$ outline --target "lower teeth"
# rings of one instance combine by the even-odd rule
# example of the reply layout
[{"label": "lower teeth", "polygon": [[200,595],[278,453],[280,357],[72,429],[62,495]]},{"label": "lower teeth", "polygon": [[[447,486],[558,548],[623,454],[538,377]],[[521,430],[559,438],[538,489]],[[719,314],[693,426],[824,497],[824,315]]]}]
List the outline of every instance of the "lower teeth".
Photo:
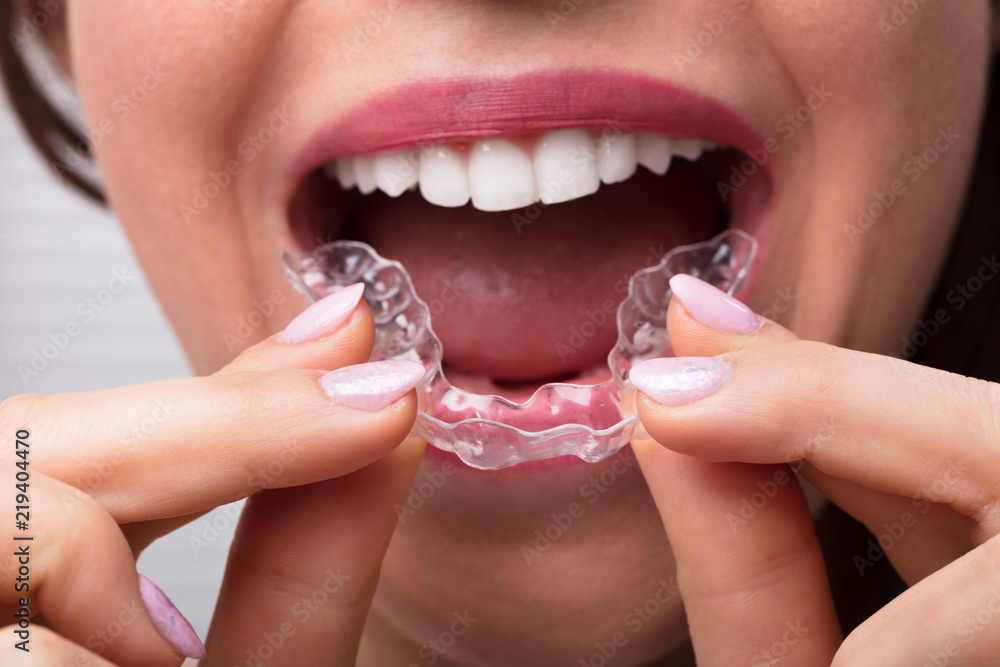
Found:
[{"label": "lower teeth", "polygon": [[[514,403],[499,396],[474,394],[449,385],[442,371],[442,345],[432,329],[428,306],[416,295],[410,276],[399,262],[384,259],[366,244],[354,241],[333,242],[299,257],[283,255],[283,266],[293,285],[313,302],[359,281],[365,285],[364,297],[376,322],[376,341],[371,360],[406,359],[422,363],[428,371],[417,389],[420,409],[412,434],[442,450],[454,453],[471,467],[491,470],[569,455],[594,463],[613,455],[633,439],[646,436],[635,414],[634,389],[627,377],[632,366],[646,359],[671,355],[664,321],[671,296],[668,280],[677,273],[691,274],[733,295],[743,286],[756,252],[756,240],[740,230],[728,230],[708,241],[673,249],[657,266],[637,272],[631,279],[628,295],[617,310],[618,339],[608,358],[611,379],[596,385],[553,383],[542,386],[525,403]],[[579,421],[567,424],[567,413]]]}]

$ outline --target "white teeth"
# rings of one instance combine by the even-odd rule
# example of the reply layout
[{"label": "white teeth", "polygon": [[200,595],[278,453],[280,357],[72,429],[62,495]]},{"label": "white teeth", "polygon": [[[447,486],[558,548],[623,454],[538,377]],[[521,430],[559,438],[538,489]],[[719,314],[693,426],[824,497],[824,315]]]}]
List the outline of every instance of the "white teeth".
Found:
[{"label": "white teeth", "polygon": [[696,161],[709,146],[708,142],[696,139],[674,139],[672,142],[672,151],[675,155],[691,161]]},{"label": "white teeth", "polygon": [[355,186],[366,196],[378,189],[392,197],[418,189],[426,201],[441,207],[462,207],[471,200],[474,207],[484,211],[514,210],[541,201],[545,204],[561,203],[590,195],[598,190],[601,183],[610,184],[622,182],[630,178],[640,164],[659,176],[666,174],[674,156],[695,161],[706,151],[719,147],[709,140],[672,138],[650,133],[634,134],[628,133],[599,137],[583,128],[550,131],[538,138],[533,157],[508,139],[491,139],[475,142],[466,158],[458,150],[443,145],[417,150],[337,159],[325,165],[322,170],[331,179],[335,178],[345,190]]},{"label": "white teeth", "polygon": [[470,155],[468,171],[470,192],[473,204],[477,209],[485,211],[501,211],[515,209],[527,206],[538,200],[531,158],[527,153],[508,141],[501,139],[478,141],[473,147]]},{"label": "white teeth", "polygon": [[428,150],[422,156],[419,174],[419,185],[422,196],[430,203],[444,207],[463,207],[470,199],[469,177],[464,161],[460,155],[450,148],[439,146]]},{"label": "white teeth", "polygon": [[375,176],[375,158],[363,156],[354,157],[354,169],[357,185],[362,194],[369,194],[375,191],[377,187]]},{"label": "white teeth", "polygon": [[354,163],[353,159],[338,159],[335,164],[335,174],[338,181],[342,188],[347,189],[354,187],[357,183],[354,167]]},{"label": "white teeth", "polygon": [[644,166],[657,175],[665,175],[669,168],[672,156],[671,149],[671,139],[655,134],[640,134],[637,140],[638,163]]},{"label": "white teeth", "polygon": [[635,135],[627,133],[607,138],[599,156],[599,164],[600,180],[607,185],[624,181],[633,175],[637,168],[637,151]]},{"label": "white teeth", "polygon": [[376,156],[374,163],[374,176],[377,187],[391,197],[396,197],[418,183],[418,165],[413,162],[407,153],[393,153]]},{"label": "white teeth", "polygon": [[590,145],[593,139],[590,133],[582,130],[562,130],[550,132],[541,137],[535,149],[534,165],[537,187],[541,201],[546,204],[560,203],[583,197],[594,193],[600,188],[600,181],[596,155],[592,152]]}]

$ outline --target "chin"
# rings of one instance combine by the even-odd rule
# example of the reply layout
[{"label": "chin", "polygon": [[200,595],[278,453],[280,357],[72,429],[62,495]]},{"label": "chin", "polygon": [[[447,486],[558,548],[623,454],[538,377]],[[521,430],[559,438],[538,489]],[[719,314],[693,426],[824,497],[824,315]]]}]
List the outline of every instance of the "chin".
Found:
[{"label": "chin", "polygon": [[450,455],[432,451],[422,463],[409,499],[397,512],[401,518],[385,559],[372,611],[382,625],[412,646],[411,664],[512,665],[601,665],[612,652],[615,665],[644,665],[668,653],[688,636],[673,557],[657,512],[630,447],[596,465],[572,459],[558,459],[493,471],[474,470]]}]

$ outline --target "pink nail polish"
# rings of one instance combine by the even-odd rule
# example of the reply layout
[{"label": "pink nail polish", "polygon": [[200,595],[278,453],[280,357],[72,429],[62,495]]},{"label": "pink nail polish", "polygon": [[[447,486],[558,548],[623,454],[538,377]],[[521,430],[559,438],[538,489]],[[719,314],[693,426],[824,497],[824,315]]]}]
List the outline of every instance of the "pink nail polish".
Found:
[{"label": "pink nail polish", "polygon": [[673,407],[686,405],[716,393],[729,381],[732,371],[730,364],[717,358],[707,357],[675,357],[652,359],[639,363],[630,370],[629,379],[636,388],[660,404]]},{"label": "pink nail polish", "polygon": [[312,304],[289,324],[279,338],[280,343],[295,344],[315,340],[334,331],[346,321],[356,308],[365,290],[363,283],[357,283],[329,295]]},{"label": "pink nail polish", "polygon": [[377,411],[383,409],[415,387],[425,375],[426,370],[422,364],[406,360],[386,360],[344,367],[331,372],[320,378],[320,384],[329,397],[336,403],[348,407],[368,411]]},{"label": "pink nail polish", "polygon": [[740,334],[750,334],[760,329],[762,323],[748,307],[719,289],[697,278],[686,274],[677,274],[670,279],[670,286],[674,294],[681,302],[686,310],[699,322],[705,325],[724,332]]},{"label": "pink nail polish", "polygon": [[149,617],[159,633],[176,651],[182,655],[197,659],[202,659],[206,657],[206,650],[203,644],[190,624],[158,586],[144,576],[139,574],[139,584],[141,596]]}]

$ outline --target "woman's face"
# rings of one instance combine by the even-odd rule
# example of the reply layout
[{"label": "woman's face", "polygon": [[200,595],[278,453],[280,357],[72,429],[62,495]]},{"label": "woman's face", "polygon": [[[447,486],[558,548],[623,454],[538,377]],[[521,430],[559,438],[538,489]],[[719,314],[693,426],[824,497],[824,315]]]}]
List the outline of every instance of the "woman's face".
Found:
[{"label": "woman's face", "polygon": [[[278,257],[342,237],[360,238],[409,268],[425,301],[440,300],[434,319],[455,382],[522,394],[536,383],[570,376],[602,362],[615,337],[613,325],[588,327],[591,336],[573,337],[610,299],[621,299],[620,280],[676,245],[708,238],[723,224],[744,228],[759,238],[763,250],[744,300],[805,338],[896,355],[917,318],[953,231],[976,142],[989,44],[988,2],[943,3],[889,0],[508,1],[307,0],[92,0],[69,3],[69,54],[106,190],[197,372],[209,374],[250,344],[281,329],[306,303],[283,279]],[[417,478],[428,490],[403,517],[387,558],[364,651],[392,650],[396,659],[429,665],[444,649],[419,645],[450,631],[457,614],[475,618],[446,651],[445,661],[535,664],[588,660],[620,630],[628,640],[615,650],[622,664],[638,664],[665,652],[685,635],[669,547],[639,470],[628,452],[599,465],[552,463],[488,474],[429,453]],[[740,150],[711,152],[693,167],[678,157],[665,177],[647,172],[569,203],[491,212],[431,205],[417,191],[398,198],[345,192],[319,168],[335,158],[446,144],[461,155],[485,151],[471,141],[512,136],[522,159],[552,130],[583,127],[596,136],[642,132],[709,139]],[[524,171],[514,167],[473,184],[473,199],[513,192]],[[436,185],[446,191],[456,177],[445,170]]]}]

